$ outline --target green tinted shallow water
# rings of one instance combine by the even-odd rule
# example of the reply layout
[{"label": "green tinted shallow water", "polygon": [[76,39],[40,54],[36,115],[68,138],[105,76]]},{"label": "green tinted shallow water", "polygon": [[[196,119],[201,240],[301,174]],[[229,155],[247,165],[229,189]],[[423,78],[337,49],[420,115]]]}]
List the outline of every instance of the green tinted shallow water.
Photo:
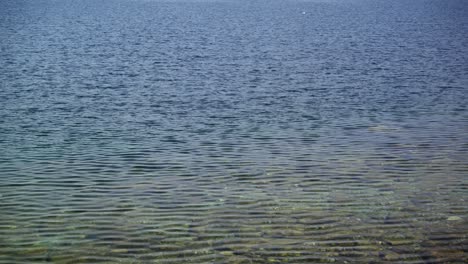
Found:
[{"label": "green tinted shallow water", "polygon": [[[354,262],[463,263],[466,259],[466,236],[467,220],[466,191],[468,166],[464,160],[464,153],[457,150],[460,146],[454,137],[452,145],[435,146],[411,137],[412,144],[379,144],[369,141],[377,138],[405,142],[403,137],[414,136],[409,129],[378,126],[347,132],[346,140],[367,135],[366,143],[340,148],[324,145],[319,140],[309,148],[286,145],[276,150],[297,153],[297,157],[285,160],[279,155],[277,159],[242,160],[233,158],[212,157],[209,166],[201,161],[162,161],[145,152],[114,152],[112,160],[95,157],[78,164],[66,159],[53,161],[47,156],[37,158],[19,171],[12,168],[9,175],[17,175],[2,186],[1,262],[108,263],[303,263]],[[424,134],[437,133],[427,126]]]},{"label": "green tinted shallow water", "polygon": [[466,4],[458,0],[444,1],[247,1],[27,1],[0,1],[0,213],[0,263],[368,263],[467,263],[468,209],[467,202],[468,170],[468,68]]}]

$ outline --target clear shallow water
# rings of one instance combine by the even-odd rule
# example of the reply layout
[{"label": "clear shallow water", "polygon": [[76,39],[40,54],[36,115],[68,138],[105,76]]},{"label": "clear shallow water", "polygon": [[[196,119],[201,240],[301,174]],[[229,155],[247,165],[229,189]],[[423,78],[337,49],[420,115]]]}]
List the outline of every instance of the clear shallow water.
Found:
[{"label": "clear shallow water", "polygon": [[227,1],[1,1],[0,10],[0,263],[318,263],[322,262],[355,263],[462,263],[467,261],[468,90],[468,5],[461,1]]}]

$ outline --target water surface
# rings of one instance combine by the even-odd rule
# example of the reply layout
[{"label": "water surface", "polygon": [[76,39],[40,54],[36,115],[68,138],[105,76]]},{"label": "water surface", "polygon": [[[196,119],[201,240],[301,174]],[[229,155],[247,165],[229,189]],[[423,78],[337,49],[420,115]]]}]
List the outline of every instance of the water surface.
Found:
[{"label": "water surface", "polygon": [[386,263],[467,263],[468,83],[468,4],[463,0],[319,1],[240,1],[23,0],[0,2],[0,263]]}]

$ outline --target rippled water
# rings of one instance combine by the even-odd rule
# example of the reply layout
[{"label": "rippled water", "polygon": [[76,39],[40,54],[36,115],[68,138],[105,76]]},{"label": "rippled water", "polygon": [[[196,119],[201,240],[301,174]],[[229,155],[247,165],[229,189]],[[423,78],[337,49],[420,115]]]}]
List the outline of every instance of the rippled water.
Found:
[{"label": "rippled water", "polygon": [[467,248],[468,221],[467,191],[468,179],[468,6],[465,0],[315,1],[241,1],[21,0],[0,2],[0,263],[323,263],[465,263],[468,259]]}]

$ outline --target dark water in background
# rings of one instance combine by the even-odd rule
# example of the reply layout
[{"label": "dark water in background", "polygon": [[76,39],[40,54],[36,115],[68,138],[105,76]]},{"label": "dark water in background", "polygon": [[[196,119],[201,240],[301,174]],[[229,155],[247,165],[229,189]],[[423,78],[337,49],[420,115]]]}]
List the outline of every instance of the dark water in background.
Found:
[{"label": "dark water in background", "polygon": [[0,1],[0,263],[260,263],[373,262],[442,263],[467,261],[468,87],[468,2],[460,0],[436,1],[169,1],[119,0],[34,1]]}]

